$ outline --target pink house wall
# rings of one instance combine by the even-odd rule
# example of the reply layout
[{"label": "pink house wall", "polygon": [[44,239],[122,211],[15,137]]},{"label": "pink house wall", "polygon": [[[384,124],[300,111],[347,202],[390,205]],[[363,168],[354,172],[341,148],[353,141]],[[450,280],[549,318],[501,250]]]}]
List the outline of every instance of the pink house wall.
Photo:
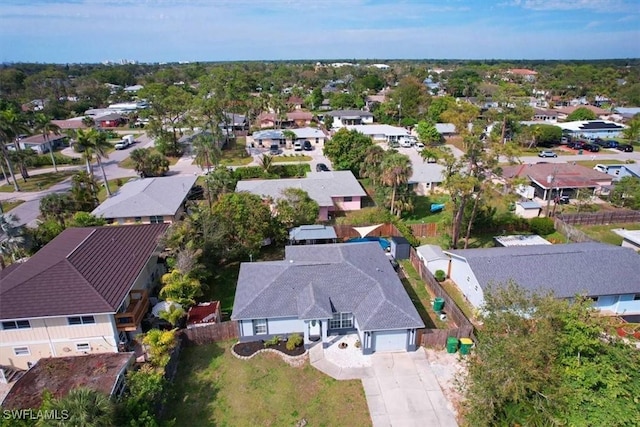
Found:
[{"label": "pink house wall", "polygon": [[318,219],[321,221],[326,221],[328,220],[329,212],[329,207],[321,207],[320,206]]},{"label": "pink house wall", "polygon": [[345,202],[343,197],[333,197],[334,204],[340,209],[344,211],[348,211],[359,210],[361,209],[361,196],[353,196],[351,201]]}]

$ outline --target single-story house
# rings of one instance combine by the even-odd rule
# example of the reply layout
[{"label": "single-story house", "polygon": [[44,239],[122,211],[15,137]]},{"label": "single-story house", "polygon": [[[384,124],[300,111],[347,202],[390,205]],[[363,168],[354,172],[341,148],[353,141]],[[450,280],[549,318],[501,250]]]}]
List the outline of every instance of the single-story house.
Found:
[{"label": "single-story house", "polygon": [[527,69],[508,69],[507,74],[521,78],[526,81],[531,82],[535,81],[538,73],[535,71]]},{"label": "single-story house", "polygon": [[416,194],[424,196],[432,193],[436,187],[440,186],[444,180],[444,175],[445,167],[437,163],[418,162],[413,164],[412,174],[408,181],[408,184]]},{"label": "single-story house", "polygon": [[270,113],[266,112],[259,115],[256,120],[259,124],[261,128],[271,128],[280,126],[285,128],[292,127],[298,127],[309,126],[313,119],[313,114],[309,112],[297,110],[299,111],[290,112],[286,113],[285,117],[279,119],[275,113]]},{"label": "single-story house", "polygon": [[[44,135],[40,134],[33,135],[19,140],[20,149],[30,149],[40,154],[48,153],[53,146],[54,149],[62,145],[66,137],[64,134],[60,135],[56,135],[51,133],[48,138],[48,142],[45,138]],[[16,149],[12,144],[7,146],[9,150]]]},{"label": "single-story house", "polygon": [[294,333],[304,336],[304,346],[309,346],[316,340],[327,346],[330,336],[351,333],[357,333],[363,354],[385,351],[413,351],[419,345],[416,341],[417,329],[423,328],[424,324],[386,255],[377,242],[352,244],[302,245],[286,247],[284,261],[241,263],[232,315],[232,319],[238,321],[241,342],[261,340],[276,336],[286,337]]},{"label": "single-story house", "polygon": [[293,245],[300,244],[305,244],[307,245],[312,244],[337,243],[337,237],[334,227],[323,225],[301,225],[301,226],[293,228],[289,231],[289,244]]},{"label": "single-story house", "polygon": [[558,123],[553,124],[562,129],[563,135],[575,138],[585,138],[589,139],[602,138],[612,138],[619,137],[627,126],[612,121],[600,120],[593,120],[591,121],[578,121]]},{"label": "single-story house", "polygon": [[189,308],[187,315],[187,329],[191,329],[208,325],[221,322],[221,316],[220,301],[210,301],[208,302],[200,303]]},{"label": "single-story house", "polygon": [[528,177],[534,190],[534,196],[546,201],[550,197],[565,196],[573,197],[578,190],[587,190],[594,194],[607,194],[612,184],[613,178],[609,175],[580,165],[569,163],[539,163],[535,164],[528,164],[507,166],[503,167],[503,178],[508,179],[519,177]]},{"label": "single-story house", "polygon": [[501,236],[495,236],[494,238],[495,246],[500,247],[525,246],[536,245],[551,245],[552,243],[538,235],[505,235]]},{"label": "single-story house", "polygon": [[296,188],[306,191],[312,199],[316,201],[320,208],[319,221],[327,221],[335,210],[350,211],[361,209],[361,200],[367,195],[351,171],[332,171],[330,172],[309,172],[305,178],[274,179],[264,180],[242,180],[237,183],[236,192],[245,191],[275,200],[282,197],[283,190],[290,188]]},{"label": "single-story house", "polygon": [[550,109],[534,108],[534,118],[533,116],[534,121],[539,121],[552,123],[556,123],[558,120],[558,111],[556,110]]},{"label": "single-story house", "polygon": [[559,107],[555,109],[557,111],[558,117],[557,115],[558,120],[566,120],[568,116],[580,108],[585,108],[593,112],[599,119],[606,120],[611,116],[612,112],[592,105],[580,105],[575,105],[563,107]]},{"label": "single-story house", "polygon": [[144,88],[144,86],[143,85],[135,84],[137,85],[128,86],[124,88],[124,91],[128,93],[136,93],[140,90]]},{"label": "single-story house", "polygon": [[640,107],[615,107],[614,112],[624,120],[628,120],[632,119],[635,115],[640,114]]},{"label": "single-story house", "polygon": [[437,123],[434,125],[437,131],[444,137],[448,137],[457,134],[455,126],[453,123]]},{"label": "single-story house", "polygon": [[117,127],[125,123],[126,119],[119,113],[108,113],[110,114],[103,115],[95,118],[95,123],[98,127],[103,128]]},{"label": "single-story house", "polygon": [[133,362],[134,353],[129,352],[121,353],[104,353],[41,359],[15,382],[2,402],[2,408],[7,410],[28,409],[39,410],[43,402],[43,395],[45,391],[51,392],[54,399],[64,398],[71,391],[81,387],[93,390],[114,398],[121,396],[125,389],[126,372]]},{"label": "single-story house", "polygon": [[26,369],[42,358],[69,356],[74,354],[113,353],[125,350],[128,342],[142,332],[141,322],[149,307],[148,291],[167,269],[159,258],[161,248],[158,242],[168,228],[168,224],[147,224],[143,225],[68,228],[23,263],[13,264],[0,272],[0,365]]},{"label": "single-story house", "polygon": [[635,163],[633,164],[610,164],[604,165],[604,170],[605,168],[607,174],[612,175],[614,181],[618,181],[625,177],[634,177],[640,179],[640,165]]},{"label": "single-story house", "polygon": [[126,224],[149,223],[172,223],[180,219],[184,211],[184,206],[190,191],[197,180],[197,176],[188,176],[181,175],[173,176],[135,179],[126,183],[96,208],[92,211],[92,215],[106,219],[108,223]]},{"label": "single-story house", "polygon": [[88,128],[83,122],[84,116],[81,117],[75,117],[70,119],[62,120],[52,120],[51,123],[60,127],[61,130],[66,130],[70,129],[75,130]]},{"label": "single-story house", "polygon": [[345,127],[349,130],[355,130],[372,138],[374,142],[385,142],[390,143],[397,142],[403,138],[410,136],[410,133],[405,128],[382,124],[370,124],[368,125],[349,125]]},{"label": "single-story house", "polygon": [[332,128],[340,128],[345,127],[351,125],[359,125],[372,124],[374,121],[374,117],[372,113],[367,111],[357,110],[334,110],[325,114],[333,117]]},{"label": "single-story house", "polygon": [[244,115],[233,113],[228,113],[224,112],[227,122],[220,125],[226,128],[226,124],[228,124],[232,131],[239,131],[246,130],[248,127],[247,117]]},{"label": "single-story house", "polygon": [[301,97],[295,96],[290,96],[287,100],[286,105],[290,108],[294,108],[292,109],[298,110],[302,109],[303,105],[304,105],[304,101]]},{"label": "single-story house", "polygon": [[468,301],[478,309],[484,304],[484,291],[491,285],[499,286],[512,280],[527,290],[552,290],[556,297],[570,299],[582,294],[593,299],[595,308],[607,313],[618,314],[640,314],[640,256],[633,249],[594,242],[581,243],[502,247],[443,251],[451,259],[447,274],[457,285]]},{"label": "single-story house", "polygon": [[[255,145],[262,147],[268,147],[272,144],[277,144],[283,147],[288,141],[283,130],[276,130],[270,129],[255,132],[251,135]],[[326,141],[327,137],[323,131],[317,128],[309,127],[305,127],[291,129],[289,130],[295,134],[294,142],[310,141],[313,145],[322,144]]]},{"label": "single-story house", "polygon": [[527,201],[519,201],[515,203],[515,214],[520,217],[529,219],[530,218],[534,218],[539,216],[542,208],[542,205],[536,201],[532,200]]}]

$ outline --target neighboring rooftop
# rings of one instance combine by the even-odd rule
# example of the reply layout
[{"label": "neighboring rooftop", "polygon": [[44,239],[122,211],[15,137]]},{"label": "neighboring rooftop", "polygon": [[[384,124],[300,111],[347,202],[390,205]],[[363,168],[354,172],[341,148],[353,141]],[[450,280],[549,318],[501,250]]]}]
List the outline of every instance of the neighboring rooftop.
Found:
[{"label": "neighboring rooftop", "polygon": [[432,245],[426,244],[428,245],[423,245],[416,248],[416,250],[423,260],[428,262],[430,261],[448,259],[448,255],[445,255],[441,247],[436,245]]},{"label": "neighboring rooftop", "polygon": [[[43,134],[36,134],[31,136],[20,139],[20,143],[39,144],[48,144],[48,143]],[[50,133],[48,137],[49,142],[53,143],[54,142],[66,138],[66,135],[63,134],[57,135]]]},{"label": "neighboring rooftop", "polygon": [[497,236],[493,238],[501,247],[520,246],[543,245],[550,245],[552,243],[538,235],[508,235],[506,236]]},{"label": "neighboring rooftop", "polygon": [[209,302],[200,303],[189,308],[187,315],[187,325],[194,325],[218,322],[222,321],[218,317],[220,309],[220,301],[211,301]]},{"label": "neighboring rooftop", "polygon": [[444,251],[466,259],[480,285],[484,290],[489,284],[502,285],[512,280],[523,288],[531,290],[552,290],[557,297],[570,298],[580,294],[589,296],[631,294],[640,294],[640,256],[632,249],[595,242],[566,244],[502,247]]},{"label": "neighboring rooftop", "polygon": [[290,230],[289,235],[289,240],[294,241],[338,239],[334,228],[330,226],[320,225],[301,225]]},{"label": "neighboring rooftop", "polygon": [[286,247],[284,261],[241,263],[232,317],[235,320],[294,316],[300,319],[330,318],[333,311],[353,313],[361,330],[378,330],[422,328],[424,324],[384,252],[377,242],[355,244],[335,244],[292,246]]},{"label": "neighboring rooftop", "polygon": [[311,198],[317,202],[321,207],[327,207],[334,206],[333,197],[357,196],[364,197],[366,193],[361,186],[351,171],[332,171],[330,172],[309,172],[305,178],[274,179],[268,180],[242,180],[237,183],[236,192],[247,191],[251,193],[275,199],[281,198],[283,190],[290,188],[298,188],[307,192]]},{"label": "neighboring rooftop", "polygon": [[189,192],[197,180],[197,176],[189,176],[182,175],[175,176],[148,178],[141,178],[127,182],[116,192],[108,198],[93,211],[93,215],[109,219],[114,218],[175,215],[185,200]]},{"label": "neighboring rooftop", "polygon": [[78,356],[47,358],[42,358],[19,379],[15,383],[2,402],[3,409],[39,409],[42,404],[43,392],[46,390],[52,393],[54,398],[61,398],[67,395],[71,390],[81,387],[85,387],[99,392],[109,396],[113,393],[118,377],[127,367],[131,361],[134,353],[124,353],[101,353]]},{"label": "neighboring rooftop", "polygon": [[355,119],[365,117],[373,117],[373,114],[371,112],[360,110],[335,110],[325,113],[328,115],[345,119]]},{"label": "neighboring rooftop", "polygon": [[412,174],[407,183],[439,183],[444,181],[444,175],[445,167],[437,163],[419,162],[413,164]]},{"label": "neighboring rooftop", "polygon": [[366,125],[349,125],[345,127],[350,130],[355,130],[363,134],[368,135],[374,135],[397,136],[409,136],[409,132],[405,129],[401,127],[397,127],[389,125],[383,124],[372,124]]},{"label": "neighboring rooftop", "polygon": [[168,227],[168,223],[141,225],[68,228],[25,262],[18,265],[2,276],[0,283],[0,319],[24,319],[40,317],[85,314],[114,313],[118,310],[145,265],[158,247],[158,241]]},{"label": "neighboring rooftop", "polygon": [[[612,180],[612,176],[587,167],[571,163],[537,163],[533,164],[512,165],[503,167],[503,177],[507,179],[517,177],[527,177],[542,188],[596,188],[602,185],[610,185]],[[552,183],[547,181],[552,178]]]},{"label": "neighboring rooftop", "polygon": [[601,130],[612,131],[620,131],[626,128],[625,125],[610,121],[600,120],[593,120],[591,121],[575,121],[559,123],[554,123],[554,125],[559,127],[564,130],[573,132],[588,131],[597,131]]}]

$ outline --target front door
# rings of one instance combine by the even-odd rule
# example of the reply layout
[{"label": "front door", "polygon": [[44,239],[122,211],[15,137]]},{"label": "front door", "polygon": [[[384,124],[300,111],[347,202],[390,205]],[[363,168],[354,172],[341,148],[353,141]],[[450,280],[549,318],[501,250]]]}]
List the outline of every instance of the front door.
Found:
[{"label": "front door", "polygon": [[321,322],[318,320],[311,320],[309,323],[309,337],[317,337],[321,336]]}]

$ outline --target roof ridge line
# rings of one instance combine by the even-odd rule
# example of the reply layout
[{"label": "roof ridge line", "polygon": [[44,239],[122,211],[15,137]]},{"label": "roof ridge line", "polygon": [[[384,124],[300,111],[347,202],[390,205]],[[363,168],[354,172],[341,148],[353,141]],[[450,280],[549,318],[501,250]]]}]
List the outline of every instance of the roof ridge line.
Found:
[{"label": "roof ridge line", "polygon": [[65,260],[68,260],[70,256],[72,256],[87,239],[93,235],[96,231],[96,227],[92,227],[92,229],[90,233],[84,238],[83,238],[81,242],[64,257]]}]

